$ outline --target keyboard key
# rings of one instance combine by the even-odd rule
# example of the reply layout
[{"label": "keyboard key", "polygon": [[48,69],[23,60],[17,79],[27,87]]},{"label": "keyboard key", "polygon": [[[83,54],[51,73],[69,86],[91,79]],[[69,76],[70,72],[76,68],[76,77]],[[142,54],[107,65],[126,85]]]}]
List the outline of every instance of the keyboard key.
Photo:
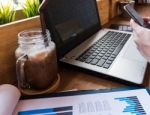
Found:
[{"label": "keyboard key", "polygon": [[110,67],[110,66],[111,65],[106,63],[102,66],[107,69]]},{"label": "keyboard key", "polygon": [[90,63],[90,64],[95,65],[98,63],[99,59],[93,59]]},{"label": "keyboard key", "polygon": [[88,57],[91,59],[94,59],[96,57],[92,55]]},{"label": "keyboard key", "polygon": [[78,60],[82,62],[86,61],[85,60],[84,58],[80,57]]},{"label": "keyboard key", "polygon": [[103,67],[102,66],[105,62],[107,60],[102,59],[98,61],[100,62],[97,63],[97,66]]},{"label": "keyboard key", "polygon": [[105,51],[101,51],[101,54],[105,54],[107,52]]},{"label": "keyboard key", "polygon": [[87,52],[86,55],[90,56],[92,53],[91,52]]},{"label": "keyboard key", "polygon": [[117,56],[123,47],[123,45],[121,45],[117,46],[117,47],[113,53],[113,55],[116,55]]},{"label": "keyboard key", "polygon": [[107,60],[109,58],[105,56],[101,58]]},{"label": "keyboard key", "polygon": [[109,61],[114,61],[115,58],[109,57],[111,58],[108,58]]},{"label": "keyboard key", "polygon": [[104,55],[107,57],[110,57],[111,54],[108,53]]},{"label": "keyboard key", "polygon": [[106,52],[107,52],[108,49],[105,49],[104,47],[103,51]]},{"label": "keyboard key", "polygon": [[99,54],[95,52],[91,55],[93,56],[97,56]]},{"label": "keyboard key", "polygon": [[110,51],[108,52],[112,52],[116,49],[112,48],[108,50]]},{"label": "keyboard key", "polygon": [[97,54],[101,51],[96,50],[95,53],[97,53]]},{"label": "keyboard key", "polygon": [[89,55],[86,55],[82,56],[82,58],[86,59],[90,56]]},{"label": "keyboard key", "polygon": [[107,53],[108,54],[112,54],[113,51],[108,50]]},{"label": "keyboard key", "polygon": [[103,57],[104,55],[105,54],[100,54],[102,53],[98,54],[98,56]]},{"label": "keyboard key", "polygon": [[95,50],[91,51],[93,50],[89,50],[88,53],[92,54],[94,51]]},{"label": "keyboard key", "polygon": [[102,51],[102,48],[98,48],[97,51]]},{"label": "keyboard key", "polygon": [[114,58],[117,56],[112,54],[111,57]]},{"label": "keyboard key", "polygon": [[90,63],[92,60],[93,59],[89,58],[85,60],[86,63]]},{"label": "keyboard key", "polygon": [[101,56],[97,55],[95,58],[100,60],[101,58]]},{"label": "keyboard key", "polygon": [[103,50],[105,46],[100,45],[102,46],[98,47]]},{"label": "keyboard key", "polygon": [[112,64],[112,61],[108,60],[104,63],[111,64]]},{"label": "keyboard key", "polygon": [[95,44],[92,48],[95,50],[96,48],[97,50],[97,46]]},{"label": "keyboard key", "polygon": [[90,50],[94,52],[96,50],[94,48],[90,49]]}]

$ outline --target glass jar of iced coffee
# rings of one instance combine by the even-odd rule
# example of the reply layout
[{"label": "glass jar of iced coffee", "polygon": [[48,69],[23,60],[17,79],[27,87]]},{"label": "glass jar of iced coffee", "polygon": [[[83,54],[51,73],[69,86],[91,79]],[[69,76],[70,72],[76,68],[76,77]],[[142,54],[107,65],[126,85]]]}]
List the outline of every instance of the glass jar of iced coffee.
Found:
[{"label": "glass jar of iced coffee", "polygon": [[44,89],[48,88],[56,78],[57,76],[57,63],[56,54],[55,45],[51,40],[49,31],[47,30],[45,35],[42,34],[42,30],[40,29],[29,29],[31,30],[26,30],[19,33],[18,36],[18,41],[19,47],[17,48],[15,53],[17,61],[16,62],[16,70],[18,82],[18,86],[22,88]]}]

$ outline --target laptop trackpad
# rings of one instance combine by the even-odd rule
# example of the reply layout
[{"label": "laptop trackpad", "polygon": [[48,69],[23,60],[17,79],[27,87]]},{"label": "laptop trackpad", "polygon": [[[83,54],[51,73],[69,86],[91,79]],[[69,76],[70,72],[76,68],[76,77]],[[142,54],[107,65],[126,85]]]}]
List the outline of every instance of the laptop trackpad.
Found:
[{"label": "laptop trackpad", "polygon": [[125,58],[130,60],[135,61],[145,62],[145,59],[144,58],[137,49],[135,43],[133,43],[133,41],[129,43],[125,52],[123,56]]}]

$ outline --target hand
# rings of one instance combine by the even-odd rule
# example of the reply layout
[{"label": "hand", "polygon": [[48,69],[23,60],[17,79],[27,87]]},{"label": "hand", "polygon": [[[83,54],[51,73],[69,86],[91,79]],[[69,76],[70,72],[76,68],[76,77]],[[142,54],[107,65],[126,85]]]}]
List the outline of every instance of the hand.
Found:
[{"label": "hand", "polygon": [[[137,46],[137,48],[144,57],[150,62],[150,29],[144,28],[139,25],[133,20],[131,18],[130,24],[133,29],[133,38]],[[149,24],[150,24],[150,16],[149,18],[145,18],[144,20]]]}]

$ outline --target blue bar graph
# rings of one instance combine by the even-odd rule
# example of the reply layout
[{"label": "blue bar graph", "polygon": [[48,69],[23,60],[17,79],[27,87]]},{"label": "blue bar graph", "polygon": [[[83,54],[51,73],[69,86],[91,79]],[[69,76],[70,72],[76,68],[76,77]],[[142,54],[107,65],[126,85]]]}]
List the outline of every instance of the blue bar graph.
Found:
[{"label": "blue bar graph", "polygon": [[124,101],[129,105],[124,108],[123,112],[128,112],[132,114],[133,115],[146,115],[146,113],[140,102],[137,97],[138,96],[134,96],[130,97],[127,97],[115,98],[115,100]]},{"label": "blue bar graph", "polygon": [[52,108],[38,109],[33,110],[21,111],[17,114],[20,115],[38,115],[36,114],[41,115],[45,115],[43,114],[50,115],[73,115],[72,110],[73,112],[73,107],[71,106],[66,106],[66,107]]}]

